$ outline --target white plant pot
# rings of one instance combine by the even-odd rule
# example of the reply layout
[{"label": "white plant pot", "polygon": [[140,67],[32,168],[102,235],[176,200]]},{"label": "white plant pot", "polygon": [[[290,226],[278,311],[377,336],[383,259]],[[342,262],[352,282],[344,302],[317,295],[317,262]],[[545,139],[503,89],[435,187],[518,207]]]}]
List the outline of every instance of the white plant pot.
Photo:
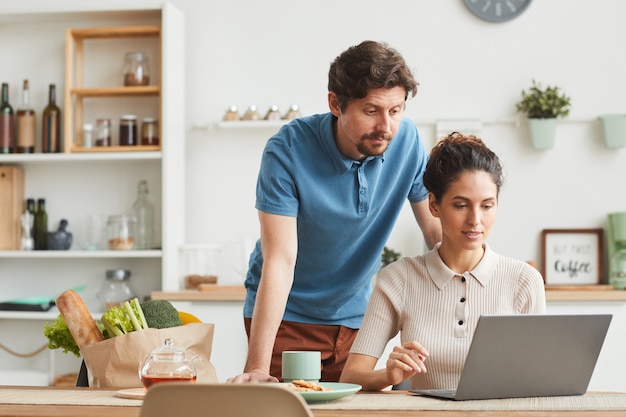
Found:
[{"label": "white plant pot", "polygon": [[550,149],[554,147],[556,132],[556,118],[552,118],[548,119],[528,119],[529,128],[532,144],[535,149],[541,150]]}]

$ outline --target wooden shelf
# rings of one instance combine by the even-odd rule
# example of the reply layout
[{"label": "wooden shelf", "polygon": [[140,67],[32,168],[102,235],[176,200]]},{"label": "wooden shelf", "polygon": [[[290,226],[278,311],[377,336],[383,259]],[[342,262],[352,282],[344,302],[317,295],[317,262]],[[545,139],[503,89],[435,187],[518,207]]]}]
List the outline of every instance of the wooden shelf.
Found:
[{"label": "wooden shelf", "polygon": [[72,153],[91,153],[114,152],[148,152],[159,151],[161,150],[160,146],[156,145],[146,146],[136,145],[134,146],[102,146],[86,148],[78,146],[73,146],[71,150]]},{"label": "wooden shelf", "polygon": [[126,96],[124,97],[133,96],[152,96],[150,95],[158,96],[160,93],[160,86],[152,85],[146,86],[123,86],[113,87],[91,88],[76,88],[70,89],[70,95],[81,98],[92,97],[113,97]]},{"label": "wooden shelf", "polygon": [[76,40],[93,39],[140,37],[155,37],[160,36],[161,32],[160,26],[127,26],[125,27],[114,27],[92,28],[88,28],[68,29],[68,33]]},{"label": "wooden shelf", "polygon": [[546,290],[546,297],[547,301],[626,301],[626,291],[614,290]]}]

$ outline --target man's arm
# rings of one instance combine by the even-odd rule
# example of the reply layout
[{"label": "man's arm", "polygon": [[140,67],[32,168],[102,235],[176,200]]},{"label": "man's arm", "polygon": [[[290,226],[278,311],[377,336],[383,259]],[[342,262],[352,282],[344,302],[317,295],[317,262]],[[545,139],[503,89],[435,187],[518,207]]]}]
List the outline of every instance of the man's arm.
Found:
[{"label": "man's arm", "polygon": [[442,238],[441,224],[439,219],[433,216],[430,212],[428,199],[417,203],[411,203],[412,211],[423,234],[427,245],[429,249],[432,249],[436,243],[440,242]]},{"label": "man's arm", "polygon": [[256,298],[250,332],[248,352],[244,373],[228,380],[229,382],[266,381],[277,381],[269,373],[272,351],[278,329],[284,313],[289,293],[292,286],[297,252],[297,231],[296,218],[259,212],[261,231],[261,243],[263,258],[263,264],[260,282]]}]

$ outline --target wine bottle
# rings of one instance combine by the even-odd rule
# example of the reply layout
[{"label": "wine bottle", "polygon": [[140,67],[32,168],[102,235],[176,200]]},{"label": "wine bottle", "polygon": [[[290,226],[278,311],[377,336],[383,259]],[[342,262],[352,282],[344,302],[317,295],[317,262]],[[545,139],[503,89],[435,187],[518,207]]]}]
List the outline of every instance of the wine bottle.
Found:
[{"label": "wine bottle", "polygon": [[153,234],[154,222],[153,208],[152,204],[148,198],[148,188],[147,181],[143,180],[138,183],[138,194],[137,199],[133,205],[133,212],[137,220],[135,234],[135,249],[153,249]]},{"label": "wine bottle", "polygon": [[55,84],[50,84],[49,89],[49,100],[48,104],[43,111],[43,121],[42,148],[42,152],[49,153],[60,152],[61,130],[61,110],[56,104],[56,88]]},{"label": "wine bottle", "polygon": [[36,122],[35,117],[35,111],[31,108],[30,103],[29,82],[27,78],[23,82],[23,89],[22,102],[16,113],[15,123],[16,133],[16,141],[15,152],[20,153],[35,153],[35,126]]},{"label": "wine bottle", "polygon": [[48,224],[47,214],[45,204],[45,199],[39,198],[37,201],[37,208],[35,212],[33,236],[34,236],[35,250],[47,250],[47,246]]},{"label": "wine bottle", "polygon": [[14,150],[14,114],[13,109],[9,103],[8,92],[8,83],[2,83],[2,89],[0,107],[0,153],[12,153]]}]

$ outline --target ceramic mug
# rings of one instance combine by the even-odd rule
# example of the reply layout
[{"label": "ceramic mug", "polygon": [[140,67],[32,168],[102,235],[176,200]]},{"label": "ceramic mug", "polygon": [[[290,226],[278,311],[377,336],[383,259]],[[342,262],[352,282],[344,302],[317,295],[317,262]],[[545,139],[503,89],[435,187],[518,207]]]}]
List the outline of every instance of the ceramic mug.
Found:
[{"label": "ceramic mug", "polygon": [[321,355],[320,351],[283,351],[282,356],[282,377],[285,382],[290,382],[294,380],[303,380],[315,382],[318,382],[321,376]]}]

